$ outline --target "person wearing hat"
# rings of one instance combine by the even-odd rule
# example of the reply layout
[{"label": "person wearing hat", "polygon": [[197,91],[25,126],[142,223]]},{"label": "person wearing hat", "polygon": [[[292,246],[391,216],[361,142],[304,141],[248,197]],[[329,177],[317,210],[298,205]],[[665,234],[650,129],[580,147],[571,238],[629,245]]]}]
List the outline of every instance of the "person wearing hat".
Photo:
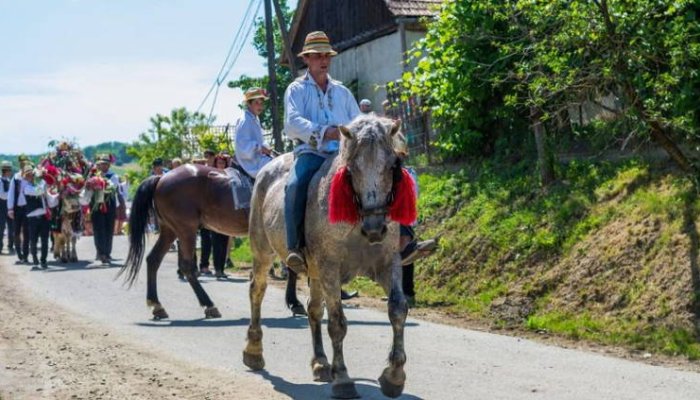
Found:
[{"label": "person wearing hat", "polygon": [[[46,194],[46,183],[43,179],[35,183],[36,170],[30,165],[25,165],[22,170],[23,177],[25,183],[21,189],[26,200],[26,206],[28,233],[33,269],[38,269],[39,263],[42,269],[47,269],[47,257],[49,248],[50,218],[49,208],[57,205],[57,197],[51,197]],[[41,251],[39,260],[37,246],[41,240]]]},{"label": "person wearing hat", "polygon": [[288,253],[286,264],[298,273],[306,270],[305,262],[301,249],[304,245],[303,234],[303,226],[307,197],[307,191],[310,180],[326,159],[338,151],[340,135],[338,126],[350,123],[360,112],[356,101],[350,90],[329,76],[329,71],[332,57],[337,54],[330,45],[330,40],[323,31],[310,32],[306,37],[302,51],[298,54],[307,66],[307,72],[289,85],[285,93],[285,111],[284,128],[288,137],[294,141],[294,151],[295,159],[285,187],[285,217]]},{"label": "person wearing hat", "polygon": [[212,150],[209,149],[205,150],[203,154],[206,161],[205,160],[205,165],[206,165],[210,167],[215,167],[215,160],[217,153]]},{"label": "person wearing hat", "polygon": [[14,176],[11,181],[8,190],[7,214],[9,218],[13,220],[14,228],[14,240],[15,250],[18,257],[18,263],[23,263],[27,262],[29,250],[29,235],[26,217],[26,199],[23,191],[23,187],[26,183],[22,176],[22,172],[26,165],[30,165],[28,157],[24,155],[18,156],[19,170]]},{"label": "person wearing hat", "polygon": [[259,118],[265,107],[265,102],[268,98],[266,91],[258,87],[254,87],[247,90],[244,94],[245,111],[242,117],[237,121],[235,131],[234,154],[235,160],[246,173],[254,179],[260,169],[272,159],[271,154],[271,150],[264,141],[262,128]]},{"label": "person wearing hat", "polygon": [[168,169],[163,167],[163,159],[161,158],[157,158],[153,160],[152,165],[152,176],[161,176],[168,172]]},{"label": "person wearing hat", "polygon": [[10,254],[14,251],[14,229],[13,220],[8,217],[8,210],[7,206],[10,184],[12,180],[12,164],[8,161],[2,161],[0,166],[2,175],[0,178],[0,254],[4,247],[4,240],[5,230],[7,230],[7,234],[8,250]]},{"label": "person wearing hat", "polygon": [[101,173],[102,177],[110,181],[115,190],[110,193],[105,199],[106,211],[97,210],[94,202],[96,199],[94,194],[90,206],[93,211],[92,216],[93,232],[94,241],[97,252],[97,259],[103,263],[109,263],[112,259],[111,255],[115,221],[118,209],[125,209],[125,204],[124,199],[120,191],[115,189],[119,187],[119,179],[117,175],[110,170],[111,162],[111,157],[107,155],[102,155],[97,158],[95,165]]},{"label": "person wearing hat", "polygon": [[365,98],[366,99],[362,99],[359,103],[361,113],[366,114],[371,114],[372,112],[372,104],[370,100]]}]

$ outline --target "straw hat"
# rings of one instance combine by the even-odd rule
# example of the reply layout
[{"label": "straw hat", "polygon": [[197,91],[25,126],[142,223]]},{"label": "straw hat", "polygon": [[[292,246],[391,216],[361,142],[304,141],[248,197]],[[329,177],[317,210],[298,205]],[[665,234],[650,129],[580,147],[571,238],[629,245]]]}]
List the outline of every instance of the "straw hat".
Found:
[{"label": "straw hat", "polygon": [[301,57],[305,54],[316,53],[320,53],[329,54],[334,57],[338,53],[331,47],[329,38],[324,32],[320,31],[315,31],[308,34],[305,39],[304,45],[301,52],[297,55]]},{"label": "straw hat", "polygon": [[95,165],[96,164],[112,163],[111,162],[111,158],[106,154],[101,154],[96,157]]},{"label": "straw hat", "polygon": [[35,173],[34,166],[30,164],[25,164],[22,168],[22,175],[23,177],[30,173]]},{"label": "straw hat", "polygon": [[12,166],[11,162],[7,161],[2,161],[2,162],[0,165],[0,169],[4,171],[7,170],[12,170]]},{"label": "straw hat", "polygon": [[244,96],[244,102],[246,103],[252,100],[260,98],[264,100],[268,100],[269,98],[267,94],[266,90],[258,87],[252,87],[245,91]]}]

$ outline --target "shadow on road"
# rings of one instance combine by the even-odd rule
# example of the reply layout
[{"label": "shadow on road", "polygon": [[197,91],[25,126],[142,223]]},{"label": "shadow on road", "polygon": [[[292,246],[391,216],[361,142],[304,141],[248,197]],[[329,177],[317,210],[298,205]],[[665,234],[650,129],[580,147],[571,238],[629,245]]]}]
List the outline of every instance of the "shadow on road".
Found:
[{"label": "shadow on road", "polygon": [[[260,376],[272,384],[275,390],[296,399],[313,399],[332,398],[331,383],[321,384],[316,384],[312,383],[306,384],[298,384],[289,382],[278,376],[272,375],[266,370],[249,372]],[[376,384],[370,384],[360,383],[360,381],[377,382],[370,379],[355,379],[355,385],[361,397],[365,399],[383,399],[385,398]],[[422,398],[409,394],[405,394],[399,397],[401,399],[413,400]]]},{"label": "shadow on road", "polygon": [[[242,326],[248,326],[250,322],[250,318],[242,318],[234,320],[210,319],[201,318],[193,320],[167,320],[134,323],[138,326],[151,327],[219,327]],[[308,323],[306,318],[300,318],[287,317],[283,318],[263,318],[261,322],[265,327],[272,328],[299,329],[308,328]]]},{"label": "shadow on road", "polygon": [[98,270],[116,268],[120,268],[123,266],[119,264],[108,264],[110,265],[95,264],[90,261],[85,260],[71,263],[63,263],[59,261],[54,261],[48,262],[49,269],[42,271],[47,272],[61,272],[81,270],[89,271],[90,270]]},{"label": "shadow on road", "polygon": [[[249,325],[250,318],[242,318],[235,320],[211,319],[201,318],[192,320],[163,320],[157,321],[153,320],[146,322],[138,322],[134,325],[146,327],[156,327],[160,328],[167,327],[220,327],[243,326]],[[282,318],[263,318],[261,322],[262,325],[269,328],[300,329],[308,328],[308,320],[304,317],[284,317]],[[381,326],[390,326],[390,322],[378,321],[364,321],[348,320],[348,325]],[[413,322],[406,322],[405,327],[417,326],[420,324]],[[327,320],[325,318],[322,323],[327,324]]]}]

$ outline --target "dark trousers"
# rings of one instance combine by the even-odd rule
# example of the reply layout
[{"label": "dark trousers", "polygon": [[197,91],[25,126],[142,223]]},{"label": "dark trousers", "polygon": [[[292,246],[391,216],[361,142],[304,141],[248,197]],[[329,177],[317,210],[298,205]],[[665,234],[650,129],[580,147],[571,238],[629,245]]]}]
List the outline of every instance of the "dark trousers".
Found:
[{"label": "dark trousers", "polygon": [[227,255],[229,237],[226,235],[220,234],[216,232],[211,232],[212,244],[212,249],[214,265],[215,271],[220,273],[224,271]]},{"label": "dark trousers", "polygon": [[111,257],[112,245],[116,215],[116,204],[112,201],[107,203],[107,212],[103,213],[99,209],[92,212],[92,218],[94,241],[98,257]]},{"label": "dark trousers", "polygon": [[200,270],[208,268],[210,264],[209,261],[212,251],[212,233],[214,232],[204,228],[200,228],[201,257],[199,265]]},{"label": "dark trousers", "polygon": [[12,249],[14,246],[14,221],[7,216],[7,200],[0,200],[0,252],[4,247],[4,236],[5,228],[7,228],[8,249]]},{"label": "dark trousers", "polygon": [[43,265],[47,262],[47,258],[49,243],[50,222],[46,219],[45,215],[40,215],[38,216],[28,217],[27,222],[29,234],[30,249],[33,261],[36,265],[39,260],[37,257],[37,245],[40,238],[41,241],[41,256],[40,260]]},{"label": "dark trousers", "polygon": [[18,258],[22,260],[26,260],[29,253],[29,234],[26,213],[26,209],[25,205],[20,207],[14,207],[14,243]]},{"label": "dark trousers", "polygon": [[414,282],[414,264],[412,263],[402,267],[402,288],[405,296],[415,297]]}]

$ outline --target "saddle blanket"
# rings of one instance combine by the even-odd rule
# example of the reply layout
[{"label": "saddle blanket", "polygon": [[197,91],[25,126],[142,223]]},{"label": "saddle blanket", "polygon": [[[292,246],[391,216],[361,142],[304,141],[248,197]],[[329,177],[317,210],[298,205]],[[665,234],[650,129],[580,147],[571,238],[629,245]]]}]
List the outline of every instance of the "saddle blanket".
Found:
[{"label": "saddle blanket", "polygon": [[253,181],[249,176],[234,168],[227,168],[224,170],[231,183],[232,192],[234,203],[234,209],[249,209],[252,197]]}]

